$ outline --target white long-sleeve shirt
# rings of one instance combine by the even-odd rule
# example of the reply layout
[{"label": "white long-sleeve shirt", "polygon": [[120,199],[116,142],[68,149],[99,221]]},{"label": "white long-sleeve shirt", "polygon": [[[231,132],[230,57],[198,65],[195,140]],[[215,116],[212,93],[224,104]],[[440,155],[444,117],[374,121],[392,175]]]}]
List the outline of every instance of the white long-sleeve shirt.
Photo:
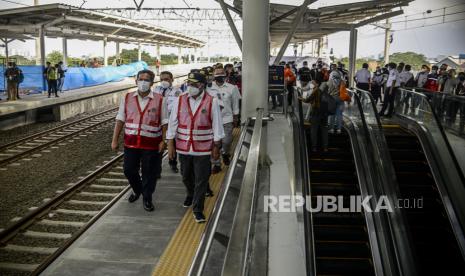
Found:
[{"label": "white long-sleeve shirt", "polygon": [[[224,131],[222,117],[217,97],[213,97],[211,115],[212,120],[213,136],[214,141],[218,142],[225,136]],[[179,122],[178,121],[178,117],[179,97],[174,100],[170,116],[169,117],[168,129],[166,135],[166,139],[175,139]],[[189,104],[193,113],[195,113],[201,103],[203,96],[203,91],[195,100],[192,96],[188,96],[189,100]],[[192,152],[192,146],[188,152],[177,150],[178,153],[182,154],[199,156],[202,155],[210,155],[210,152]]]},{"label": "white long-sleeve shirt", "polygon": [[167,88],[163,88],[162,86],[156,86],[153,91],[155,93],[161,94],[165,99],[166,97],[166,102],[169,115],[171,112],[171,108],[172,110],[173,103],[176,99],[178,97],[183,93],[180,89],[181,88],[172,86]]},{"label": "white long-sleeve shirt", "polygon": [[223,104],[223,108],[221,111],[223,122],[225,124],[233,122],[233,115],[238,115],[240,112],[239,105],[239,101],[241,97],[238,89],[236,85],[230,84],[225,82],[220,86],[213,82],[211,87],[207,88],[207,92],[214,97],[218,98]]},{"label": "white long-sleeve shirt", "polygon": [[[131,92],[129,96],[130,97],[137,97],[141,110],[144,110],[149,101],[149,99],[153,99],[154,94],[153,96],[152,92],[147,95],[148,96],[142,97],[141,97],[137,91],[135,92]],[[126,96],[124,95],[121,99],[118,112],[116,117],[117,118],[115,119],[120,121],[125,122],[125,102]],[[166,100],[167,99],[163,98],[161,114],[161,125],[164,125],[168,124],[169,118],[168,110],[166,107]]]}]

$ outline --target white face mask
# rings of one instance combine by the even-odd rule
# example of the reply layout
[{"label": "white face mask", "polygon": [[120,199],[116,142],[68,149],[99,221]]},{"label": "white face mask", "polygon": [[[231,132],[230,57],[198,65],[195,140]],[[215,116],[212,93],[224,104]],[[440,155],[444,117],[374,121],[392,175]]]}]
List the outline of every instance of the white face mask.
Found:
[{"label": "white face mask", "polygon": [[188,86],[187,88],[187,92],[188,92],[190,96],[198,96],[196,95],[200,94],[200,89],[196,87],[192,86]]},{"label": "white face mask", "polygon": [[160,83],[163,88],[165,88],[165,89],[170,87],[171,86],[169,82],[167,81],[161,81],[161,83]]},{"label": "white face mask", "polygon": [[138,91],[142,92],[146,92],[150,90],[151,82],[143,80],[141,80],[137,82],[138,87]]}]

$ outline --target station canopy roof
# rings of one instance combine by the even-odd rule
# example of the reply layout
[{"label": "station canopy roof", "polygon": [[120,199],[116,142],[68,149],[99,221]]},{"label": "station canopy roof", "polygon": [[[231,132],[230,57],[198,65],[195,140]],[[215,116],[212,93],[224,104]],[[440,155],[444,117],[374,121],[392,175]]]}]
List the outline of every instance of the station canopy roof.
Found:
[{"label": "station canopy roof", "polygon": [[102,40],[106,37],[107,41],[127,43],[158,44],[164,46],[185,47],[189,48],[202,47],[205,43],[199,40],[149,24],[100,12],[91,11],[68,5],[58,3],[0,10],[0,37],[4,38],[23,39],[29,39],[32,37],[38,37],[41,27],[44,27],[45,36],[50,37],[63,37],[71,39],[96,40]]},{"label": "station canopy roof", "polygon": [[[402,7],[407,5],[414,0],[373,0],[371,1],[357,2],[346,4],[326,6],[315,9],[311,9],[307,7],[303,15],[291,40],[291,43],[303,42],[308,40],[315,39],[340,31],[346,31],[350,30],[352,26],[358,27],[383,20],[402,14]],[[279,47],[291,29],[292,23],[301,7],[297,6],[270,3],[270,35],[272,47]],[[239,10],[242,10],[242,0],[234,0],[234,7]],[[310,1],[311,4],[318,1]]]}]

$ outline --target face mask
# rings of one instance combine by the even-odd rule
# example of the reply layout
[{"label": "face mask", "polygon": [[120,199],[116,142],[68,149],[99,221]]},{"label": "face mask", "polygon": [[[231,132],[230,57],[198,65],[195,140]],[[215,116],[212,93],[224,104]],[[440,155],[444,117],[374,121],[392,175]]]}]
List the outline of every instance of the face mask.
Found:
[{"label": "face mask", "polygon": [[188,92],[190,96],[198,96],[196,95],[200,94],[200,89],[196,87],[192,86],[188,86],[187,91]]},{"label": "face mask", "polygon": [[220,83],[224,83],[225,79],[225,77],[223,76],[217,76],[213,79],[217,82]]},{"label": "face mask", "polygon": [[160,83],[163,88],[165,89],[170,87],[171,86],[169,82],[167,81],[161,81],[161,83]]},{"label": "face mask", "polygon": [[140,82],[139,80],[137,84],[138,86],[138,91],[141,92],[146,92],[150,90],[150,84],[152,84],[148,81],[140,80]]},{"label": "face mask", "polygon": [[437,72],[437,70],[432,70],[431,72],[434,74],[438,73]]},{"label": "face mask", "polygon": [[459,76],[459,80],[462,81],[464,81],[465,80],[465,76]]}]

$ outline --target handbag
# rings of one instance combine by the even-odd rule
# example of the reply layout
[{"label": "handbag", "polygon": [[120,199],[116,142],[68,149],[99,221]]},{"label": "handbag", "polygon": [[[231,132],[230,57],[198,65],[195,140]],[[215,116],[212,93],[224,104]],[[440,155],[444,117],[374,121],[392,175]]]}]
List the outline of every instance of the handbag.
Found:
[{"label": "handbag", "polygon": [[341,81],[341,83],[339,89],[339,98],[343,101],[351,101],[351,97],[348,92],[346,85],[344,81]]}]

